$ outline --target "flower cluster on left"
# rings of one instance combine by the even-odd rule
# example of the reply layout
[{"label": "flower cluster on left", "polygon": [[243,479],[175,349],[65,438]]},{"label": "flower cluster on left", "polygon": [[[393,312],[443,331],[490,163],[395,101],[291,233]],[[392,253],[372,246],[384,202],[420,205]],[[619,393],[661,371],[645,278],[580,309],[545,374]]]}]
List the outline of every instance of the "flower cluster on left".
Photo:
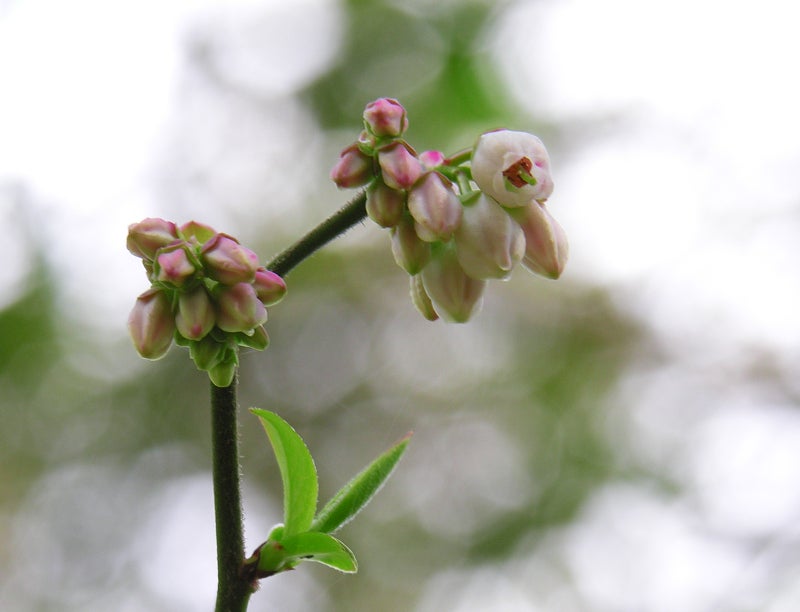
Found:
[{"label": "flower cluster on left", "polygon": [[286,284],[280,276],[260,266],[257,255],[229,235],[217,232],[211,227],[192,221],[180,226],[160,218],[148,218],[128,227],[127,248],[134,255],[142,259],[151,287],[138,297],[129,317],[128,328],[135,347],[142,357],[155,360],[164,356],[173,342],[189,348],[190,354],[198,369],[208,372],[211,382],[220,387],[231,385],[238,365],[239,346],[262,350],[268,346],[269,338],[263,325],[267,319],[266,307],[278,303],[286,293]]}]

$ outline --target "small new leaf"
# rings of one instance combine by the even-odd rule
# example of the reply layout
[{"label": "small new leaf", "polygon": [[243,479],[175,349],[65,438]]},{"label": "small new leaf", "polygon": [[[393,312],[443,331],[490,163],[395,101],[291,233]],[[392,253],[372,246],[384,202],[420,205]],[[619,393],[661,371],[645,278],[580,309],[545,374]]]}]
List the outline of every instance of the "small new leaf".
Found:
[{"label": "small new leaf", "polygon": [[345,573],[355,573],[357,569],[357,562],[351,550],[343,543],[331,535],[318,532],[304,532],[284,538],[279,541],[269,540],[259,548],[258,575],[264,577],[295,568],[301,561],[313,561],[318,562]]},{"label": "small new leaf", "polygon": [[283,483],[284,499],[283,543],[294,535],[308,531],[315,513],[317,504],[318,486],[317,472],[311,455],[303,440],[290,425],[275,413],[251,407],[251,411],[259,418],[269,438],[277,460]]},{"label": "small new leaf", "polygon": [[310,529],[317,532],[331,533],[337,530],[352,519],[371,500],[388,478],[406,449],[412,434],[410,432],[398,443],[376,459],[338,491],[334,496],[322,509],[313,520]]}]

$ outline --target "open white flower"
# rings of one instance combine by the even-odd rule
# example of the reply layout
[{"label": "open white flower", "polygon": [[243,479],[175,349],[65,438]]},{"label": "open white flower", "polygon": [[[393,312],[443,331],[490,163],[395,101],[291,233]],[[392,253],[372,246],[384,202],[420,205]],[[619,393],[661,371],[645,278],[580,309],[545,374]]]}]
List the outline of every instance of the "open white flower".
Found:
[{"label": "open white flower", "polygon": [[498,130],[485,133],[480,137],[473,152],[471,165],[473,178],[480,189],[503,206],[510,207],[524,206],[535,200],[542,202],[550,196],[553,190],[549,156],[541,140],[530,133],[507,130]]}]

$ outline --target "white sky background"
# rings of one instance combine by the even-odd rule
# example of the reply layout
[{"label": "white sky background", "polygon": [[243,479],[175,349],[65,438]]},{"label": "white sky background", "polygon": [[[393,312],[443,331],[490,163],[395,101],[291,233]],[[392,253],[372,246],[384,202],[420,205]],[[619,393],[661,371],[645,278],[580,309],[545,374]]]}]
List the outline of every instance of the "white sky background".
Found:
[{"label": "white sky background", "polygon": [[[565,277],[615,286],[627,306],[669,339],[678,364],[674,371],[632,380],[619,392],[640,398],[643,427],[664,444],[682,444],[668,437],[670,407],[656,391],[693,368],[708,368],[755,344],[795,359],[800,329],[800,220],[800,87],[797,83],[800,8],[783,0],[754,3],[707,0],[636,1],[554,0],[517,4],[486,38],[514,91],[532,116],[579,124],[595,117],[609,122],[582,146],[554,156],[556,190],[549,207],[570,234],[571,258]],[[46,208],[50,244],[65,273],[67,303],[93,309],[86,320],[124,321],[143,276],[123,247],[126,224],[159,212],[150,185],[165,124],[172,119],[181,66],[181,36],[197,20],[224,19],[232,27],[263,7],[263,3],[177,0],[159,2],[32,0],[0,3],[0,223],[19,231],[19,212],[3,194],[2,185],[24,185]],[[712,414],[688,436],[685,477],[697,484],[697,504],[705,518],[735,533],[770,534],[800,517],[798,445],[800,422],[791,406],[766,406],[738,397],[730,411]],[[643,560],[639,572],[658,577],[634,603],[647,610],[704,610],[740,579],[741,559],[701,533],[687,505],[667,507],[644,494],[623,491],[629,518],[613,525],[626,554]],[[587,509],[583,522],[556,543],[598,610],[624,609],[627,574],[601,555],[614,547],[602,537],[612,514],[611,492]],[[294,22],[321,41],[319,48],[296,54],[291,46],[306,36],[273,38],[276,54],[299,63],[263,76],[277,98],[312,80],[334,50],[339,28],[331,3],[318,0],[307,18]],[[423,606],[434,610],[461,579],[453,574],[431,584]],[[0,267],[0,304],[12,299],[22,261]],[[509,610],[533,610],[523,575],[510,584]],[[797,609],[798,595],[787,585],[767,610]],[[104,292],[110,268],[125,291]],[[768,580],[750,573],[751,598]],[[6,238],[6,256],[19,254],[12,230]],[[467,599],[459,610],[483,609]],[[685,390],[689,404],[699,398]],[[643,525],[644,538],[631,525]]]}]

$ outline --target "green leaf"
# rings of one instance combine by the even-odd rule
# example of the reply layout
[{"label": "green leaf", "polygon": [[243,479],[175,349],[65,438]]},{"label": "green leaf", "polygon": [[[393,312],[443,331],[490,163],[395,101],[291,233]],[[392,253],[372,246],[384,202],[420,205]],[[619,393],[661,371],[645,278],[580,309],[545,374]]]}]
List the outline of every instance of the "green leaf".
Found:
[{"label": "green leaf", "polygon": [[310,453],[302,439],[289,424],[275,413],[251,407],[251,412],[259,418],[269,438],[275,453],[283,483],[284,491],[284,538],[309,530],[316,509],[318,490],[317,472]]},{"label": "green leaf", "polygon": [[371,500],[391,474],[394,468],[406,449],[412,434],[410,432],[397,444],[381,455],[339,490],[314,519],[310,530],[326,533],[332,533],[348,522]]},{"label": "green leaf", "polygon": [[311,531],[292,535],[283,539],[279,542],[269,541],[261,547],[258,568],[261,575],[269,575],[292,568],[303,561],[313,561],[321,563],[339,571],[347,573],[355,573],[357,569],[357,562],[351,550],[343,543],[331,535]]}]

